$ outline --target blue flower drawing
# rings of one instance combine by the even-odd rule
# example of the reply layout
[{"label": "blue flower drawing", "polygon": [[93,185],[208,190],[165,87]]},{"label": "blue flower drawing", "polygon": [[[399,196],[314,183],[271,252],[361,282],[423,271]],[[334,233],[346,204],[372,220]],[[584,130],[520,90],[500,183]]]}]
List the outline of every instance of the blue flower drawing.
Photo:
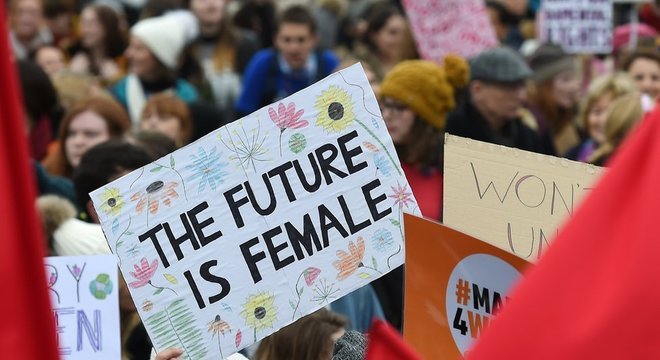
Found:
[{"label": "blue flower drawing", "polygon": [[386,229],[382,228],[375,231],[372,237],[372,242],[374,247],[377,251],[382,253],[387,252],[394,243],[394,239],[392,233]]},{"label": "blue flower drawing", "polygon": [[392,168],[391,164],[384,154],[378,153],[374,156],[374,163],[377,168],[377,170],[381,172],[382,174],[386,176],[390,176],[392,173]]},{"label": "blue flower drawing", "polygon": [[199,179],[199,193],[204,192],[207,182],[211,189],[215,191],[218,184],[224,183],[224,177],[229,174],[222,169],[229,164],[221,161],[220,157],[222,154],[217,152],[215,146],[208,154],[205,149],[200,147],[198,150],[198,155],[191,155],[193,163],[187,167],[193,171],[193,175],[188,180],[195,180]]}]

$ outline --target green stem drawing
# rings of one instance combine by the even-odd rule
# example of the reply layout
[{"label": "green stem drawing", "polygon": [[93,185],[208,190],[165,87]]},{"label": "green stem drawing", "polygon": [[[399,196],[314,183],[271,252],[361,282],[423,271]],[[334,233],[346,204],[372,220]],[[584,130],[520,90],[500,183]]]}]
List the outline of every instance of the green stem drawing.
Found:
[{"label": "green stem drawing", "polygon": [[154,163],[156,166],[170,170],[174,171],[179,177],[180,178],[183,189],[185,199],[188,201],[186,188],[185,183],[185,182],[182,176],[174,167],[162,165],[158,163]]},{"label": "green stem drawing", "polygon": [[121,238],[129,231],[132,221],[132,217],[129,213],[129,220],[128,224],[126,228],[119,236],[116,241],[115,246],[115,254],[118,258],[119,260],[119,264],[120,268],[122,264],[122,259],[118,252],[118,248],[124,243],[120,242]]},{"label": "green stem drawing", "polygon": [[388,268],[391,269],[391,267],[390,262],[391,258],[400,253],[400,252],[402,248],[400,244],[397,251],[388,257],[387,262]]},{"label": "green stem drawing", "polygon": [[354,120],[359,124],[379,143],[383,150],[387,155],[397,171],[401,177],[402,173],[399,167],[394,159],[388,150],[379,138],[361,121],[357,119]]},{"label": "green stem drawing", "polygon": [[281,128],[280,131],[279,143],[280,151],[280,156],[282,156],[282,138],[283,134],[286,129],[287,128]]},{"label": "green stem drawing", "polygon": [[172,292],[177,296],[178,296],[178,293],[174,290],[168,287],[163,287],[155,285],[151,281],[148,281],[148,284],[154,288],[157,289],[157,293],[159,293],[166,289]]},{"label": "green stem drawing", "polygon": [[176,330],[176,328],[172,322],[168,308],[166,307],[165,312],[166,310],[167,319],[174,333],[182,348],[183,348],[187,358],[191,360],[188,350]]},{"label": "green stem drawing", "polygon": [[225,359],[225,357],[223,355],[221,347],[220,335],[218,333],[218,344],[219,348],[220,356],[221,359]]},{"label": "green stem drawing", "polygon": [[378,273],[382,275],[383,273],[380,271],[372,267],[368,266],[365,265],[361,263],[358,267],[362,268],[369,269]]},{"label": "green stem drawing", "polygon": [[292,321],[295,320],[295,315],[301,301],[301,297],[302,291],[299,291],[298,289],[298,285],[301,278],[303,277],[304,273],[304,272],[300,274],[298,278],[295,287],[296,289],[297,299],[298,297],[297,302],[293,312]]},{"label": "green stem drawing", "polygon": [[258,342],[257,341],[257,330],[255,326],[254,331],[254,343]]}]

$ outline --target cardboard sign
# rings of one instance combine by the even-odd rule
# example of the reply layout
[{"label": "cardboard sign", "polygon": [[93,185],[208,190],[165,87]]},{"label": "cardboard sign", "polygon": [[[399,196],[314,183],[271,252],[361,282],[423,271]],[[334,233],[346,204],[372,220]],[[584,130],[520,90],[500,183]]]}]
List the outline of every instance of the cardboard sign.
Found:
[{"label": "cardboard sign", "polygon": [[215,359],[232,354],[303,316],[372,281],[403,263],[402,211],[417,211],[416,203],[402,170],[373,93],[361,67],[356,65],[337,73],[302,91],[213,132],[198,141],[93,192],[91,196],[112,250],[116,255],[142,319],[157,350],[179,346],[193,359]]},{"label": "cardboard sign", "polygon": [[490,243],[530,261],[536,261],[547,248],[550,240],[556,235],[558,228],[575,210],[583,196],[588,193],[603,169],[596,166],[454,136],[446,135],[445,140],[443,222],[447,225]]},{"label": "cardboard sign", "polygon": [[121,353],[117,271],[116,260],[111,256],[63,256],[45,258],[45,268],[49,291],[51,296],[52,312],[56,329],[60,358],[67,360],[107,359],[112,360],[121,359]]},{"label": "cardboard sign", "polygon": [[454,359],[462,357],[486,327],[491,319],[508,300],[507,294],[520,277],[523,270],[529,263],[511,254],[455,230],[429,220],[406,214],[404,218],[406,239],[406,264],[404,324],[404,339],[427,359]]},{"label": "cardboard sign", "polygon": [[595,53],[606,54],[612,52],[613,42],[613,6],[611,0],[545,0],[542,5],[540,19],[540,37],[542,41],[559,44],[568,52],[577,54],[586,53]]},{"label": "cardboard sign", "polygon": [[466,57],[472,57],[487,49],[498,46],[498,42],[488,14],[482,0],[404,0],[403,3],[421,55],[425,59],[435,61],[442,64],[444,57],[448,54],[454,54]]}]

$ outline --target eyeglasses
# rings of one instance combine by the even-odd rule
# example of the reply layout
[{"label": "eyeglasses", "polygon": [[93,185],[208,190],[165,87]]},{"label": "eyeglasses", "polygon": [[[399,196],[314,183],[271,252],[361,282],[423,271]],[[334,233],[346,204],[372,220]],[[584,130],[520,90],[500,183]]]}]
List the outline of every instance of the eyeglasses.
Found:
[{"label": "eyeglasses", "polygon": [[387,110],[391,111],[398,114],[404,111],[409,108],[405,104],[388,101],[384,101],[380,103],[380,107],[381,113],[383,113]]}]

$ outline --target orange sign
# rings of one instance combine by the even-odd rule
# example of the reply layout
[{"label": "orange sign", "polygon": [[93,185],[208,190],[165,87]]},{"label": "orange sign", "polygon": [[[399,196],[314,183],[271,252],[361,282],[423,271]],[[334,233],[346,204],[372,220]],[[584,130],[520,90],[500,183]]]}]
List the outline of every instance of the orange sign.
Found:
[{"label": "orange sign", "polygon": [[406,263],[404,325],[404,339],[427,359],[451,359],[462,358],[474,341],[488,324],[493,315],[508,301],[507,294],[520,277],[523,270],[529,263],[505,251],[441,224],[411,215],[405,214]]}]

